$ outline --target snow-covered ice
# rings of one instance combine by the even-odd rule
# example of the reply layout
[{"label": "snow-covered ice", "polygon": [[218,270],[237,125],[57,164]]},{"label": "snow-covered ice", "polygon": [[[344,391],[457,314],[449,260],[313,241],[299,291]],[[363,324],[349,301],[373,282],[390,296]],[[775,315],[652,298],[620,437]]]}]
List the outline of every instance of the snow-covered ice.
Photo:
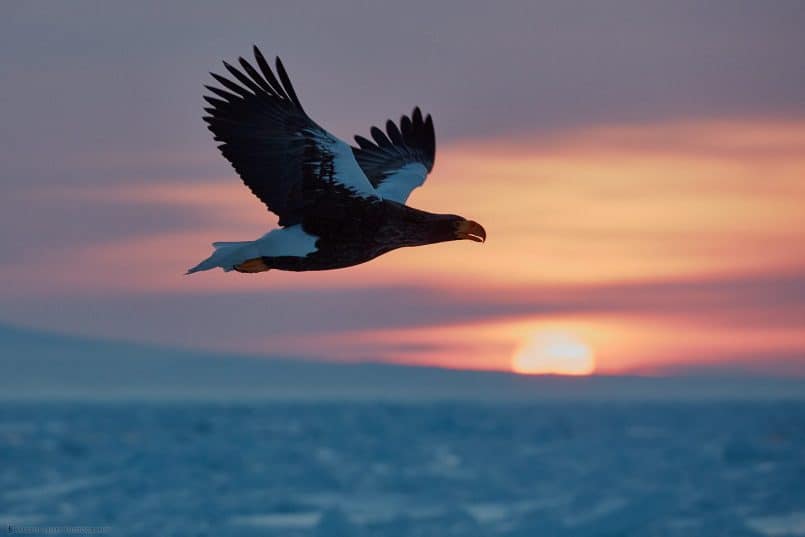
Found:
[{"label": "snow-covered ice", "polygon": [[389,403],[4,403],[0,410],[0,524],[51,526],[108,526],[115,535],[268,535],[310,537],[501,536],[805,536],[805,405],[801,402],[633,402],[549,402],[529,404]]}]

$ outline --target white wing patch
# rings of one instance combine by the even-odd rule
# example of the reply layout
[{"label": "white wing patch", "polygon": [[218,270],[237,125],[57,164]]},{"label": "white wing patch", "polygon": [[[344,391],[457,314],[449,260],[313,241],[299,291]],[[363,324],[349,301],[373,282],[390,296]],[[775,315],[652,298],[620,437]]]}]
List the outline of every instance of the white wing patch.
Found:
[{"label": "white wing patch", "polygon": [[424,183],[428,172],[426,167],[422,163],[415,162],[404,165],[397,170],[387,174],[377,189],[378,194],[384,199],[395,201],[402,204],[405,204],[412,191]]},{"label": "white wing patch", "polygon": [[305,133],[314,138],[317,144],[325,151],[333,155],[333,165],[334,173],[333,180],[346,187],[359,196],[369,199],[379,200],[380,197],[355,159],[352,148],[346,143],[325,131],[317,130],[310,130]]}]

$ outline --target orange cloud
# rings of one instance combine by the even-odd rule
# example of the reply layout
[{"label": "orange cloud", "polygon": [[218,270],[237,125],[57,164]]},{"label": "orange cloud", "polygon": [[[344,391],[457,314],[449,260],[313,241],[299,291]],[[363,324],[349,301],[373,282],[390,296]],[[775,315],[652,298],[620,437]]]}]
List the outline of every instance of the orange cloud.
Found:
[{"label": "orange cloud", "polygon": [[[603,126],[564,132],[552,137],[480,140],[440,147],[435,172],[424,187],[414,192],[409,204],[436,212],[454,212],[482,222],[490,236],[483,246],[462,242],[396,251],[365,265],[341,271],[301,274],[273,272],[261,276],[213,273],[183,277],[184,270],[208,254],[210,241],[245,240],[260,236],[277,222],[234,176],[211,182],[166,181],[152,186],[116,185],[108,188],[54,193],[84,204],[143,203],[204,217],[202,226],[47,252],[0,268],[0,277],[17,283],[18,292],[105,293],[160,292],[169,294],[305,288],[316,289],[418,284],[460,293],[464,290],[516,292],[525,286],[583,285],[792,270],[805,267],[805,226],[802,215],[805,198],[805,121],[737,120]],[[661,365],[684,357],[725,354],[741,348],[786,352],[805,349],[803,338],[787,329],[760,328],[736,334],[714,322],[703,327],[692,321],[593,315],[566,318],[520,318],[417,329],[341,332],[314,338],[272,338],[271,350],[347,359],[361,357],[460,367],[509,369],[513,350],[535,331],[548,328],[572,332],[595,349],[599,372],[615,372]],[[232,342],[244,350],[265,350],[265,341]],[[59,280],[49,277],[58,266]]]},{"label": "orange cloud", "polygon": [[482,222],[490,234],[484,247],[461,242],[394,252],[362,267],[326,274],[309,274],[304,282],[275,273],[259,278],[238,275],[202,274],[190,279],[181,278],[185,268],[208,254],[210,241],[257,238],[277,222],[234,176],[211,183],[166,182],[152,186],[128,185],[57,194],[77,197],[89,203],[134,202],[164,205],[167,210],[209,214],[209,225],[159,237],[137,237],[112,245],[90,246],[78,256],[57,252],[63,271],[91,274],[82,284],[95,287],[104,270],[85,270],[89,267],[108,267],[108,285],[114,287],[121,271],[127,275],[125,288],[172,290],[265,288],[274,285],[361,285],[414,279],[452,287],[544,282],[595,282],[714,273],[736,273],[805,265],[805,249],[793,247],[805,239],[801,215],[805,191],[805,122],[719,121],[600,127],[562,133],[553,139],[476,141],[441,148],[434,176],[411,197],[410,204],[436,212],[457,212]]},{"label": "orange cloud", "polygon": [[249,351],[258,352],[292,353],[314,356],[320,355],[322,348],[331,349],[328,358],[344,360],[376,360],[462,369],[511,370],[518,350],[539,334],[563,334],[589,347],[595,358],[595,372],[602,374],[633,372],[649,373],[661,371],[674,364],[694,368],[753,353],[758,361],[781,354],[802,354],[805,349],[805,333],[798,329],[761,327],[737,330],[733,327],[704,322],[699,318],[690,319],[628,314],[576,314],[569,316],[523,316],[498,320],[401,329],[356,331],[320,335],[315,338],[296,335],[248,342]]}]

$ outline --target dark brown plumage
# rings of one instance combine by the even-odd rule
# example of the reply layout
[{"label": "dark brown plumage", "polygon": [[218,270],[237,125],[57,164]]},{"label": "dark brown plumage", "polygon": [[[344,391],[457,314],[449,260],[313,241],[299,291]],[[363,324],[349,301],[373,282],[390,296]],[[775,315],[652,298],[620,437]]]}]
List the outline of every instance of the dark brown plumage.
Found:
[{"label": "dark brown plumage", "polygon": [[486,235],[481,225],[456,215],[438,215],[404,205],[411,191],[423,183],[435,160],[435,137],[432,118],[415,108],[410,117],[402,116],[398,125],[389,119],[384,132],[375,126],[370,130],[374,142],[360,136],[354,137],[359,147],[350,147],[315,123],[304,111],[281,60],[276,60],[276,76],[256,46],[254,52],[257,68],[241,57],[238,62],[242,70],[224,62],[225,68],[234,80],[212,73],[221,87],[205,86],[212,94],[204,97],[208,104],[204,118],[224,157],[229,160],[248,188],[278,216],[280,227],[254,241],[214,243],[216,249],[212,256],[187,272],[191,273],[216,267],[243,272],[260,272],[271,269],[299,271],[335,269],[360,264],[396,248],[463,239],[483,241]]}]

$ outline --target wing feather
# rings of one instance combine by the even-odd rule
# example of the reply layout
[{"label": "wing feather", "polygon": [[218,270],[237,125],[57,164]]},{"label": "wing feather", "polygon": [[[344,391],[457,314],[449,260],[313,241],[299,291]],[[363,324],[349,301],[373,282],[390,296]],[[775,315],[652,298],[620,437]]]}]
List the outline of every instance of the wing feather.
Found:
[{"label": "wing feather", "polygon": [[266,81],[272,88],[275,94],[283,98],[287,98],[282,89],[282,87],[276,78],[258,47],[254,45],[254,51],[255,59]]},{"label": "wing feather", "polygon": [[299,110],[302,110],[302,107],[297,96],[284,67],[279,57],[276,57],[276,68],[286,94]]},{"label": "wing feather", "polygon": [[388,119],[386,125],[386,130],[389,138],[394,146],[401,146],[405,145],[402,135],[396,124],[392,120]]},{"label": "wing feather", "polygon": [[423,118],[420,108],[415,107],[410,117],[403,114],[398,125],[391,120],[386,121],[386,134],[379,127],[371,127],[370,132],[374,142],[362,136],[354,136],[358,147],[352,148],[357,161],[374,187],[383,198],[405,203],[412,190],[423,184],[435,161],[435,133],[432,119],[430,114]]},{"label": "wing feather", "polygon": [[372,137],[377,145],[383,148],[392,148],[392,143],[386,136],[384,132],[377,127],[372,127],[370,131]]},{"label": "wing feather", "polygon": [[214,96],[203,97],[209,105],[204,118],[223,155],[233,166],[248,188],[274,212],[280,217],[280,225],[285,226],[301,223],[324,198],[330,203],[380,201],[379,196],[357,162],[349,146],[316,124],[303,110],[286,70],[278,58],[276,64],[279,80],[272,72],[261,52],[255,47],[255,59],[260,72],[242,58],[238,58],[241,69],[224,62],[224,66],[234,80],[215,74],[211,75],[224,89],[211,86],[205,86]]},{"label": "wing feather", "polygon": [[225,61],[224,60],[223,64],[228,71],[232,75],[244,86],[250,90],[253,94],[258,94],[264,91],[258,84],[249,77],[245,75],[237,69]]}]

